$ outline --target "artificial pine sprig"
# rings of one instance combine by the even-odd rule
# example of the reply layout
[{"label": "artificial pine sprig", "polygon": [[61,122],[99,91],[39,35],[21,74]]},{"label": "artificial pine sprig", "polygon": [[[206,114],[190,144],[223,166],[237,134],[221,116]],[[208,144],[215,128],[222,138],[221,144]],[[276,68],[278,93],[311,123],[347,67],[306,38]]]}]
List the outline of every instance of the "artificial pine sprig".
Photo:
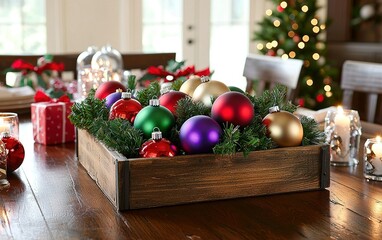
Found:
[{"label": "artificial pine sprig", "polygon": [[109,113],[105,105],[104,100],[100,100],[94,97],[95,93],[95,89],[91,89],[87,98],[78,104],[78,102],[73,105],[71,114],[69,116],[70,121],[78,128],[88,130],[93,123],[95,119],[99,118],[103,120],[103,121],[107,121]]},{"label": "artificial pine sprig", "polygon": [[304,116],[303,115],[300,119],[302,125],[304,134],[303,135],[302,145],[304,146],[309,145],[316,145],[323,144],[325,140],[325,134],[323,131],[319,130],[318,123],[312,118]]},{"label": "artificial pine sprig", "polygon": [[136,80],[136,76],[134,75],[129,75],[127,81],[127,85],[128,89],[132,90],[131,91],[135,90],[137,81]]},{"label": "artificial pine sprig", "polygon": [[180,88],[183,83],[183,80],[182,79],[178,79],[176,80],[172,83],[171,88],[172,90],[179,91]]},{"label": "artificial pine sprig", "polygon": [[289,101],[286,101],[286,95],[287,91],[286,87],[278,84],[271,90],[265,90],[261,96],[252,98],[253,103],[255,107],[255,114],[260,115],[263,119],[269,112],[269,108],[274,106],[278,106],[281,110],[287,111],[291,113],[295,112],[297,110],[297,106],[296,106]]},{"label": "artificial pine sprig", "polygon": [[177,103],[176,114],[177,117],[176,122],[179,128],[182,126],[185,121],[194,116],[199,115],[204,115],[209,116],[211,111],[211,108],[204,105],[203,103],[199,102],[195,102],[189,97],[188,97],[180,99]]},{"label": "artificial pine sprig", "polygon": [[149,105],[149,100],[155,97],[157,97],[157,99],[160,95],[160,89],[161,89],[160,85],[157,81],[153,81],[148,87],[137,92],[137,100],[141,103],[142,107]]}]

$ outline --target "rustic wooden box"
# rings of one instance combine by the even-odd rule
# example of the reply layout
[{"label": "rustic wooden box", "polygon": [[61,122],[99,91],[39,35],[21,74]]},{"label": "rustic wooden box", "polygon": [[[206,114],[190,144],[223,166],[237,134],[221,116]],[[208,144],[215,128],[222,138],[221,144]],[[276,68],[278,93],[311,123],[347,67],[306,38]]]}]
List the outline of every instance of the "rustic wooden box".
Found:
[{"label": "rustic wooden box", "polygon": [[241,152],[232,156],[208,154],[198,155],[179,156],[171,158],[140,158],[128,159],[117,152],[111,151],[87,132],[83,130],[78,130],[78,158],[80,162],[117,210],[135,209],[223,199],[312,190],[323,189],[329,187],[329,149],[327,145],[321,146],[310,146],[286,148],[252,152],[245,158]]}]

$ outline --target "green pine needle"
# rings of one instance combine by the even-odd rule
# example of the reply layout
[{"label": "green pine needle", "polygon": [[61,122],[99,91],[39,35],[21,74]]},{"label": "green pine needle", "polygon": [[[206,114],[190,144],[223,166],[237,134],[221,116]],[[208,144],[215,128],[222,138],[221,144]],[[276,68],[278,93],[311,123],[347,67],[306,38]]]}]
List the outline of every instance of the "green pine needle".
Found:
[{"label": "green pine needle", "polygon": [[179,128],[181,127],[184,122],[193,116],[200,115],[204,115],[209,116],[211,111],[211,107],[206,107],[203,103],[199,102],[194,102],[190,97],[186,97],[179,100],[177,104],[176,115],[177,117],[176,122]]},{"label": "green pine needle", "polygon": [[127,85],[128,89],[132,90],[131,91],[135,90],[136,86],[136,76],[134,75],[129,75],[127,81]]},{"label": "green pine needle", "polygon": [[303,127],[303,133],[304,131],[302,143],[303,146],[310,145],[316,145],[323,144],[325,140],[325,134],[323,131],[319,130],[318,124],[313,118],[305,117],[307,116],[302,116],[300,120]]},{"label": "green pine needle", "polygon": [[148,106],[149,105],[149,101],[155,97],[158,98],[160,95],[160,85],[157,81],[153,81],[148,87],[137,92],[137,100],[141,103],[142,107]]},{"label": "green pine needle", "polygon": [[181,78],[180,78],[176,80],[172,83],[171,88],[172,90],[179,91],[180,88],[183,83],[183,79]]}]

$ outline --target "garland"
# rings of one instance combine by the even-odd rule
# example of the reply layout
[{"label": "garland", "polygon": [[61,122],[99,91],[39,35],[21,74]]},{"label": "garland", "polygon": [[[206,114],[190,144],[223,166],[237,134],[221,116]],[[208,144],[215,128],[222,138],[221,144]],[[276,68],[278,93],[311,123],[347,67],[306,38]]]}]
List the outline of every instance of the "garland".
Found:
[{"label": "garland", "polygon": [[[115,150],[128,157],[137,157],[139,152],[139,148],[146,139],[143,139],[141,132],[133,127],[129,122],[122,119],[108,120],[108,110],[105,106],[104,101],[94,98],[95,90],[92,90],[88,96],[83,102],[74,104],[69,118],[76,127],[87,130],[91,134],[110,148]],[[270,138],[266,136],[266,129],[261,120],[268,114],[268,109],[273,106],[278,105],[281,110],[287,111],[292,113],[298,108],[290,102],[285,102],[286,91],[286,87],[279,85],[272,90],[265,91],[260,97],[247,96],[255,106],[255,116],[250,125],[242,129],[234,126],[232,124],[223,126],[223,135],[219,144],[216,145],[213,150],[215,154],[233,154],[237,152],[241,152],[245,155],[252,151],[270,149],[276,147],[275,143]],[[191,117],[197,115],[210,115],[211,108],[205,106],[201,103],[193,102],[191,98],[185,98],[178,101],[177,114],[178,117],[169,137],[170,141],[179,146],[179,132],[180,128],[185,121]],[[324,143],[324,133],[319,130],[317,122],[313,119],[306,117],[302,117],[301,121],[304,133],[302,145],[315,145]],[[150,99],[160,96],[160,86],[158,82],[152,82],[149,87],[137,92],[137,99],[143,106],[147,106]],[[178,88],[180,84],[174,84],[173,88]]]}]

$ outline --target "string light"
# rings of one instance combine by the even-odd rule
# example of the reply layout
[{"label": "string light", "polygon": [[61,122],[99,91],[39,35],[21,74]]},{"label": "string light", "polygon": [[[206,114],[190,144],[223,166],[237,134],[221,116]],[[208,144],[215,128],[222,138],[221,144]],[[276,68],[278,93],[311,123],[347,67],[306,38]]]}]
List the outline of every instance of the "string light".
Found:
[{"label": "string light", "polygon": [[280,49],[277,50],[277,55],[280,56],[286,52],[284,50],[280,48]]},{"label": "string light", "polygon": [[312,56],[312,57],[314,60],[318,60],[320,57],[321,56],[317,53],[314,53]]},{"label": "string light", "polygon": [[315,18],[314,17],[311,21],[311,24],[315,26],[316,25],[318,24],[318,20]]},{"label": "string light", "polygon": [[316,48],[319,49],[324,49],[325,48],[325,44],[323,42],[320,42],[316,43]]},{"label": "string light", "polygon": [[267,44],[266,42],[266,47],[267,49],[271,49],[272,47],[272,43],[268,42]]},{"label": "string light", "polygon": [[287,6],[287,2],[284,1],[280,3],[280,6],[285,9]]},{"label": "string light", "polygon": [[281,23],[280,22],[279,20],[274,20],[273,24],[274,24],[275,27],[279,27]]},{"label": "string light", "polygon": [[257,45],[257,49],[260,50],[261,50],[265,47],[264,46],[262,43],[258,43]]},{"label": "string light", "polygon": [[325,24],[321,24],[320,26],[321,30],[323,30],[327,27],[326,26]]},{"label": "string light", "polygon": [[289,37],[292,38],[295,36],[295,32],[293,31],[289,31],[288,34]]},{"label": "string light", "polygon": [[313,84],[313,80],[311,79],[307,79],[306,83],[308,86],[312,86]]},{"label": "string light", "polygon": [[299,48],[302,49],[305,47],[305,43],[303,42],[299,42],[298,45]]},{"label": "string light", "polygon": [[299,29],[298,28],[298,24],[297,23],[293,23],[292,25],[292,29],[295,30]]},{"label": "string light", "polygon": [[295,58],[296,57],[296,53],[294,51],[290,51],[292,52],[289,52],[289,57],[291,58]]},{"label": "string light", "polygon": [[320,30],[321,29],[317,26],[314,26],[312,29],[312,30],[314,33],[318,33]]},{"label": "string light", "polygon": [[267,16],[271,16],[273,12],[272,11],[271,9],[267,9],[265,13],[266,13]]},{"label": "string light", "polygon": [[284,54],[280,57],[283,59],[288,59],[289,58],[287,54]]},{"label": "string light", "polygon": [[309,36],[308,35],[304,35],[302,38],[302,39],[304,42],[308,42],[309,40]]},{"label": "string light", "polygon": [[331,86],[330,85],[326,85],[325,84],[324,89],[326,92],[330,92],[331,90]]},{"label": "string light", "polygon": [[328,97],[328,98],[332,97],[333,93],[330,91],[329,91],[325,93],[326,97]]},{"label": "string light", "polygon": [[272,44],[272,47],[276,48],[278,46],[278,42],[275,40],[273,40],[271,44]]},{"label": "string light", "polygon": [[307,5],[303,5],[305,6],[302,6],[301,10],[306,13],[309,9]]}]

